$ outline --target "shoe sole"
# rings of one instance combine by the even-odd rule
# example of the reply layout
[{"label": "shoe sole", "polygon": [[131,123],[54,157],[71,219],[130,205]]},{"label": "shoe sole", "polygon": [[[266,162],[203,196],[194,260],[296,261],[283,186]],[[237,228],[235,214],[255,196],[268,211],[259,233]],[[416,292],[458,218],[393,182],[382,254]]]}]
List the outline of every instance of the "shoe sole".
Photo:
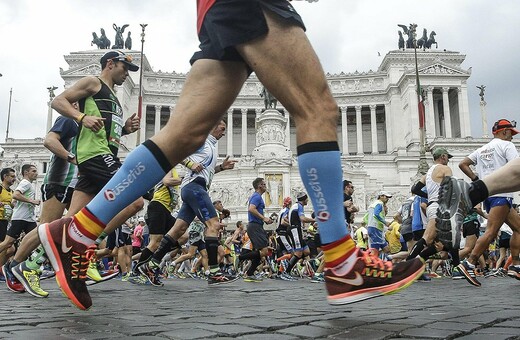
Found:
[{"label": "shoe sole", "polygon": [[471,277],[470,273],[467,270],[463,265],[462,263],[457,266],[457,267],[467,282],[474,286],[479,287],[481,286],[481,283],[475,278]]},{"label": "shoe sole", "polygon": [[512,278],[516,278],[514,279],[520,280],[520,276],[517,272],[513,271],[509,271],[507,272],[507,276],[508,276]]},{"label": "shoe sole", "polygon": [[361,292],[360,291],[332,296],[328,296],[327,299],[328,303],[332,305],[340,305],[349,304],[373,298],[385,295],[388,295],[396,293],[406,288],[416,281],[424,272],[425,268],[425,263],[415,272],[411,275],[402,280],[387,286],[379,287],[375,287],[366,289]]},{"label": "shoe sole", "polygon": [[96,280],[92,278],[87,275],[88,279],[87,279],[86,283],[88,286],[93,285],[100,283],[105,282],[114,278],[118,276],[119,274],[120,273],[116,272],[106,276],[101,276],[101,278],[100,280]]},{"label": "shoe sole", "polygon": [[55,274],[56,281],[62,292],[75,306],[82,310],[87,310],[92,306],[84,306],[75,296],[69,286],[63,270],[63,266],[58,254],[59,254],[58,250],[53,242],[48,242],[52,237],[49,232],[46,224],[41,224],[43,225],[38,226],[38,233],[42,246],[43,246],[48,258],[52,265],[55,271],[56,275]]},{"label": "shoe sole", "polygon": [[[445,188],[448,183],[454,181],[449,191],[447,191],[442,195],[450,197],[449,206],[445,206],[440,204],[437,210],[437,217],[436,221],[437,237],[446,247],[449,251],[450,250],[459,243],[460,245],[460,236],[458,242],[454,235],[460,234],[460,230],[460,226],[457,226],[456,219],[458,212],[458,207],[460,199],[457,202],[456,207],[451,198],[453,194],[454,186],[458,185],[455,178],[447,176],[443,178],[440,185]],[[455,206],[456,211],[452,211]]]},{"label": "shoe sole", "polygon": [[13,274],[23,286],[24,287],[26,292],[27,292],[31,295],[38,298],[44,298],[48,297],[49,294],[43,295],[39,294],[33,290],[32,289],[27,283],[23,275],[23,273],[19,273],[16,266],[16,268],[13,268],[12,272]]},{"label": "shoe sole", "polygon": [[239,277],[237,275],[234,279],[226,281],[222,281],[211,283],[208,281],[208,285],[211,286],[225,284],[231,283],[237,281]]}]

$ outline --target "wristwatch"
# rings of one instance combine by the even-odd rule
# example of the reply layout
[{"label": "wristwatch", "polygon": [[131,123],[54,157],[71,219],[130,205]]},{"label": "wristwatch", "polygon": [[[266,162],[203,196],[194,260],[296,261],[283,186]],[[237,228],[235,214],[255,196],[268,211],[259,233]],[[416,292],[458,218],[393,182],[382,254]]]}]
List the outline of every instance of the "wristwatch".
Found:
[{"label": "wristwatch", "polygon": [[67,156],[67,160],[70,162],[75,159],[76,156],[72,153],[69,153]]}]

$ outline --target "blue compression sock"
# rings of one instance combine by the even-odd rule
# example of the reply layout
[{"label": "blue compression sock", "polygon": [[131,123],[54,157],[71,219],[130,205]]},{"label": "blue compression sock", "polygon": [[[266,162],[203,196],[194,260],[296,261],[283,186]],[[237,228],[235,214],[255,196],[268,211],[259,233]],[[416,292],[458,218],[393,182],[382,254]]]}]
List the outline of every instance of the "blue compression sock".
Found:
[{"label": "blue compression sock", "polygon": [[297,150],[300,175],[313,205],[319,228],[321,240],[323,244],[327,244],[343,238],[348,234],[345,222],[345,216],[343,204],[342,178],[342,174],[339,148],[337,142],[313,142],[298,146]]},{"label": "blue compression sock", "polygon": [[121,167],[111,179],[87,206],[88,211],[94,215],[99,221],[106,225],[112,218],[159,182],[172,167],[160,149],[151,140],[147,140],[130,153]]}]

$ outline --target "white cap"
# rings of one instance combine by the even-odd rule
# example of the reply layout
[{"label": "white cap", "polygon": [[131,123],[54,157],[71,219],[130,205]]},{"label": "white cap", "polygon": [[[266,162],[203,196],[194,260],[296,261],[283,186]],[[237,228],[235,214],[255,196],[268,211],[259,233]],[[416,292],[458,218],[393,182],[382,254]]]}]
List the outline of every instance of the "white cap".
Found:
[{"label": "white cap", "polygon": [[386,191],[381,191],[378,193],[378,197],[383,196],[387,196],[385,197],[391,198],[392,196],[393,195]]},{"label": "white cap", "polygon": [[138,222],[145,222],[145,221],[144,217],[139,217],[138,220]]}]

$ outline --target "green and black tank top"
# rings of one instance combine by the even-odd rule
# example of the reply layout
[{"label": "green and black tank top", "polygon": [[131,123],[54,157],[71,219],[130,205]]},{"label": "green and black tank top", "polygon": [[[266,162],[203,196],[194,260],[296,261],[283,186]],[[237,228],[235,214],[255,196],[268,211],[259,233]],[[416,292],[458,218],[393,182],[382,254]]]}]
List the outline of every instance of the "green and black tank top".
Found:
[{"label": "green and black tank top", "polygon": [[79,100],[79,106],[80,112],[87,114],[85,115],[105,118],[104,125],[104,129],[95,132],[81,125],[78,133],[76,147],[76,156],[79,164],[99,155],[111,154],[117,156],[121,136],[124,124],[122,107],[115,94],[100,78],[101,88],[99,92],[89,97]]}]

